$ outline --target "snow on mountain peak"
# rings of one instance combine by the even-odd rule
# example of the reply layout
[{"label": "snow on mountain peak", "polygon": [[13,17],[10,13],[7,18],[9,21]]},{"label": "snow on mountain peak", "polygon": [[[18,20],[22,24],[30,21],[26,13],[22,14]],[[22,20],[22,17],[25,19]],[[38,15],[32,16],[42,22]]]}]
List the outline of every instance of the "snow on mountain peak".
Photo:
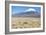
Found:
[{"label": "snow on mountain peak", "polygon": [[30,9],[25,10],[25,12],[34,11],[36,12],[36,10],[32,8],[28,8]]}]

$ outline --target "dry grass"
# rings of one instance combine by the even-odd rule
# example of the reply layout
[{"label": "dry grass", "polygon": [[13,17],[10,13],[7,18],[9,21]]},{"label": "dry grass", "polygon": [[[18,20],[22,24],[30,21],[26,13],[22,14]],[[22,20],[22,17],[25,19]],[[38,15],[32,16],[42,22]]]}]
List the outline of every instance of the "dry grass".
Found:
[{"label": "dry grass", "polygon": [[17,28],[36,28],[40,27],[41,23],[40,25],[40,18],[36,18],[30,17],[12,17],[12,28],[16,29]]}]

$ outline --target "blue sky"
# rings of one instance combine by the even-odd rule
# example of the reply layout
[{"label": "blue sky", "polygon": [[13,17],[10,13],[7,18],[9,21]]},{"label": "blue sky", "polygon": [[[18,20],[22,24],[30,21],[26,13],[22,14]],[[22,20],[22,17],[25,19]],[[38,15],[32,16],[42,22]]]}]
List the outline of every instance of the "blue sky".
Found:
[{"label": "blue sky", "polygon": [[12,6],[12,14],[15,14],[28,11],[30,10],[30,11],[34,10],[32,11],[40,12],[41,10],[41,8],[39,7],[31,7],[19,6]]}]

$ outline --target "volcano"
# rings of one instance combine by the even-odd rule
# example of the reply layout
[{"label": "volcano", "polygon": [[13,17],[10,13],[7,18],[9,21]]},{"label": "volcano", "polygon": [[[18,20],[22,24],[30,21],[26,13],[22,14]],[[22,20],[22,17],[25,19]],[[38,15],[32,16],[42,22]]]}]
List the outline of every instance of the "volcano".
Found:
[{"label": "volcano", "polygon": [[14,17],[40,17],[40,13],[39,12],[29,11],[28,12],[24,12],[15,14],[11,15]]}]

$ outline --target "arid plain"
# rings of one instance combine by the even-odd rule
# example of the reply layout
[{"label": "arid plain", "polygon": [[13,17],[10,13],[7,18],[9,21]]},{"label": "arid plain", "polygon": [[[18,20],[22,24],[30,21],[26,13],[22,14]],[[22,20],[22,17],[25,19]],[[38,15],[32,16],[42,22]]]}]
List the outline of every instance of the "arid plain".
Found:
[{"label": "arid plain", "polygon": [[13,29],[24,28],[37,28],[41,27],[41,23],[40,18],[36,17],[12,17],[11,22],[12,25],[11,25]]}]

